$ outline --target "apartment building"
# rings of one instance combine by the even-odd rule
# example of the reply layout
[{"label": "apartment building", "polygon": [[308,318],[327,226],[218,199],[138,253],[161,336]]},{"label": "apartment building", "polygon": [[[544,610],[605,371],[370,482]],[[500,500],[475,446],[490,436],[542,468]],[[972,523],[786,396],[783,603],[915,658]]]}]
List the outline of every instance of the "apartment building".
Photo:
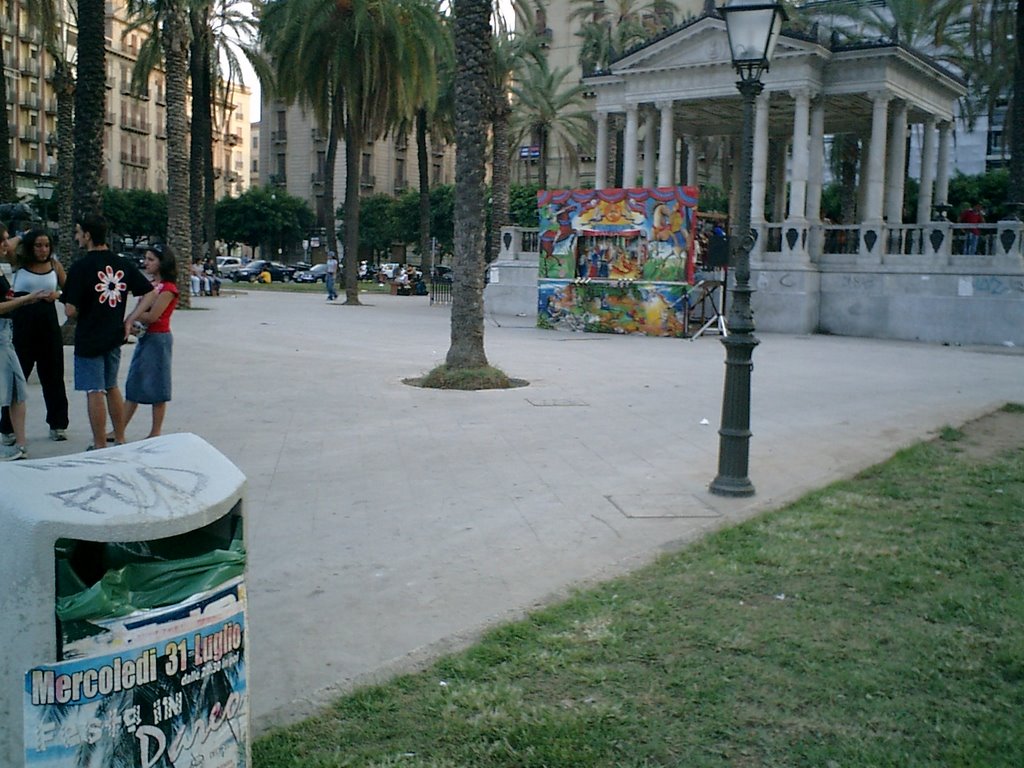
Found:
[{"label": "apartment building", "polygon": [[[289,105],[279,100],[265,98],[262,103],[259,136],[258,177],[265,184],[284,189],[290,194],[305,199],[317,216],[318,226],[328,226],[327,222],[334,220],[333,212],[324,210],[324,188],[327,163],[327,136],[317,128],[315,120],[297,105]],[[360,196],[384,193],[395,196],[418,186],[419,170],[415,137],[410,135],[390,135],[381,139],[365,142],[360,153]],[[429,179],[432,186],[454,183],[455,147],[442,143],[435,143],[428,138]],[[347,167],[344,141],[340,141],[335,164],[334,197],[336,207],[344,204]]]},{"label": "apartment building", "polygon": [[[140,31],[129,31],[125,0],[110,0],[105,7],[107,70],[102,182],[113,188],[167,191],[165,77],[161,70],[151,72],[146,92],[136,96],[131,93],[131,74],[145,35]],[[40,182],[56,182],[56,98],[50,78],[55,64],[43,46],[40,31],[31,23],[23,0],[2,0],[4,71],[8,98],[7,111],[11,137],[11,154],[16,176],[15,187],[18,198],[33,198]],[[242,84],[234,85],[223,100],[219,98],[214,110],[214,167],[216,196],[239,194],[249,187],[250,142],[249,89]],[[73,61],[77,44],[77,30],[70,21],[62,25],[61,35],[69,60]],[[65,5],[63,19],[74,19],[69,7]]]}]

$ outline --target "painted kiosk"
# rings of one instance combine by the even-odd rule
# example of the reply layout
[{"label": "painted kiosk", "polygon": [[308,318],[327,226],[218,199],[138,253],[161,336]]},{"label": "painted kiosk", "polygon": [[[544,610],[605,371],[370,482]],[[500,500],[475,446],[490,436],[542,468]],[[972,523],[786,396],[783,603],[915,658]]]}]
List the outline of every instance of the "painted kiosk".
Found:
[{"label": "painted kiosk", "polygon": [[180,433],[90,453],[0,465],[0,526],[4,532],[0,553],[2,635],[0,657],[0,765],[9,766],[148,768],[174,764],[244,768],[250,764],[245,595],[246,556],[242,512],[245,477],[237,467],[198,436]]},{"label": "painted kiosk", "polygon": [[689,315],[694,295],[698,189],[687,187],[584,190],[543,190],[538,193],[539,241],[538,323],[542,326],[600,332],[677,336],[689,336]]}]

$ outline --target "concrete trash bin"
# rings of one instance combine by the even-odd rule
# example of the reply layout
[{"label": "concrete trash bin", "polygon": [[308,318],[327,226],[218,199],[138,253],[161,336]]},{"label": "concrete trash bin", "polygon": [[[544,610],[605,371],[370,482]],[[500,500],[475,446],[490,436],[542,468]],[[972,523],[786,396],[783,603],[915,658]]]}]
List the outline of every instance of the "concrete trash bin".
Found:
[{"label": "concrete trash bin", "polygon": [[4,585],[0,593],[0,766],[147,768],[172,764],[244,768],[250,765],[243,499],[245,477],[236,466],[198,436],[180,433],[89,453],[0,465],[0,576]]}]

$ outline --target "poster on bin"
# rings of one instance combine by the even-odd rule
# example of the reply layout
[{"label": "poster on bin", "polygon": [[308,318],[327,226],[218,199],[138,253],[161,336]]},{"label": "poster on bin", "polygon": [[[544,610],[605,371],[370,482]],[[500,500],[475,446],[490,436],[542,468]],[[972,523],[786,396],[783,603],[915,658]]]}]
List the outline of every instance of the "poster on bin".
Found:
[{"label": "poster on bin", "polygon": [[242,579],[238,579],[178,604],[103,623],[104,632],[64,648],[67,661],[33,667],[25,675],[24,708],[25,767],[30,768],[79,768],[86,765],[107,768],[165,768],[197,765],[206,768],[245,768],[249,765],[248,702],[245,650],[246,643],[245,594]]}]

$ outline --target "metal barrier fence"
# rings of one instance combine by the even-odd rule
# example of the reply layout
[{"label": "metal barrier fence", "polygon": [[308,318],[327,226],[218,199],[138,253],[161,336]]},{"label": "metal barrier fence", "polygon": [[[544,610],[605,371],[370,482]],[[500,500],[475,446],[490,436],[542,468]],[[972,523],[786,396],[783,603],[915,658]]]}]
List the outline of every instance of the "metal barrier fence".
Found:
[{"label": "metal barrier fence", "polygon": [[452,304],[452,286],[451,282],[432,280],[430,284],[430,305],[439,304]]}]

